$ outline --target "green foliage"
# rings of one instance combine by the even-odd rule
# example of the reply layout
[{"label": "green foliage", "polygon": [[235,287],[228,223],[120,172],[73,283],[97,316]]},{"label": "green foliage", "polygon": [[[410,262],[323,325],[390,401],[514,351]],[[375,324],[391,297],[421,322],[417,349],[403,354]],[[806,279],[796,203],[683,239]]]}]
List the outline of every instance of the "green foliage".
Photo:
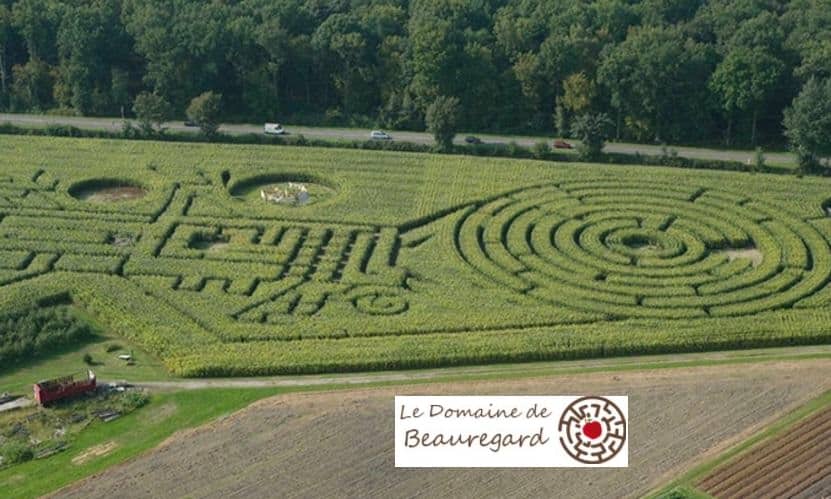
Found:
[{"label": "green foliage", "polygon": [[119,401],[120,405],[124,412],[129,412],[145,406],[150,400],[149,396],[145,391],[137,390],[131,390],[124,394]]},{"label": "green foliage", "polygon": [[136,96],[133,105],[133,111],[136,115],[141,129],[144,133],[149,134],[157,133],[162,131],[162,124],[171,118],[172,114],[172,109],[169,103],[161,96],[154,93],[144,92]]},{"label": "green foliage", "polygon": [[16,65],[12,68],[13,78],[11,89],[11,96],[12,108],[16,110],[31,110],[40,111],[50,108],[52,101],[52,83],[53,79],[48,65],[42,61],[35,59],[21,65]]},{"label": "green foliage", "polygon": [[0,471],[10,467],[15,471],[19,470],[13,466],[34,459],[41,459],[71,448],[90,431],[95,432],[97,428],[111,426],[112,422],[103,423],[98,420],[97,414],[104,410],[117,412],[120,418],[124,418],[150,402],[149,395],[143,390],[131,388],[121,392],[102,389],[82,397],[75,397],[50,404],[48,410],[33,408],[4,414],[3,424],[0,428],[0,440],[4,441],[0,448]]},{"label": "green foliage", "polygon": [[452,97],[438,96],[427,108],[425,118],[428,132],[432,134],[438,148],[443,151],[452,150],[453,140],[456,134],[459,114],[459,99]]},{"label": "green foliage", "polygon": [[575,114],[582,114],[588,111],[596,94],[595,83],[588,78],[584,72],[580,72],[569,76],[563,83],[564,93],[562,99],[562,104],[566,109]]},{"label": "green foliage", "polygon": [[2,465],[4,466],[22,463],[32,460],[34,457],[34,452],[30,445],[19,440],[15,439],[8,442],[1,446],[0,447],[0,457],[2,457]]},{"label": "green foliage", "polygon": [[66,307],[52,307],[48,308],[35,308],[7,314],[0,316],[0,364],[8,364],[35,357],[56,349],[79,343],[90,339],[93,334],[89,326],[75,318]]},{"label": "green foliage", "polygon": [[606,114],[582,114],[572,122],[571,135],[581,141],[578,150],[578,154],[585,160],[593,160],[599,158],[601,154],[606,140],[609,138],[613,124]]},{"label": "green foliage", "polygon": [[688,491],[679,487],[674,489],[667,491],[659,495],[656,499],[695,499],[696,496]]},{"label": "green foliage", "polygon": [[532,153],[535,158],[540,159],[545,159],[551,152],[551,147],[548,142],[544,141],[536,142],[532,148]]},{"label": "green foliage", "polygon": [[[12,158],[0,183],[0,314],[68,302],[94,313],[101,326],[159,357],[174,374],[185,375],[304,373],[669,352],[827,341],[831,227],[822,211],[829,201],[826,179],[651,168],[503,160],[474,157],[312,148],[253,146],[4,136],[2,144]],[[291,181],[306,183],[312,196],[323,191],[326,197],[303,206],[281,206],[261,201],[259,189]],[[139,199],[104,202],[86,196],[92,191],[141,184],[147,194]],[[664,160],[691,167],[694,163],[668,154]],[[532,155],[528,149],[504,147],[504,153]],[[93,353],[96,360],[111,358],[102,349]]]},{"label": "green foliage", "polygon": [[763,171],[766,166],[765,161],[766,163],[766,157],[762,148],[758,146],[755,151],[754,157],[754,161],[752,167],[752,171],[755,172]]},{"label": "green foliage", "polygon": [[423,129],[426,109],[439,95],[459,99],[458,128],[471,130],[568,134],[568,116],[600,111],[619,118],[621,137],[629,139],[694,142],[720,140],[723,136],[781,142],[781,110],[799,89],[798,81],[831,76],[831,46],[826,35],[830,25],[824,3],[795,0],[780,2],[661,1],[627,2],[620,0],[578,3],[561,0],[497,0],[484,7],[477,1],[388,0],[329,3],[325,8],[307,0],[220,2],[189,0],[122,0],[77,3],[66,0],[9,0],[0,7],[0,108],[21,111],[46,111],[55,107],[87,115],[120,116],[139,93],[150,92],[161,96],[177,110],[184,110],[192,97],[210,88],[224,96],[223,119],[253,122],[264,120],[298,123]]},{"label": "green foliage", "polygon": [[712,75],[710,85],[719,97],[723,108],[731,121],[737,112],[753,112],[753,121],[751,143],[755,144],[756,122],[759,110],[776,92],[780,87],[780,83],[785,67],[784,63],[764,48],[754,48],[738,47],[731,50]]},{"label": "green foliage", "polygon": [[186,112],[188,118],[197,124],[206,137],[211,138],[216,137],[219,126],[219,122],[221,95],[213,92],[205,92],[191,100]]},{"label": "green foliage", "polygon": [[803,88],[799,96],[795,98],[790,108],[786,109],[784,117],[785,134],[788,138],[792,149],[797,155],[802,169],[809,172],[821,168],[821,158],[831,155],[831,78],[823,80],[811,79]]},{"label": "green foliage", "polygon": [[564,105],[559,98],[555,106],[554,123],[555,130],[558,135],[566,138],[570,137],[571,130],[569,124],[567,113]]},{"label": "green foliage", "polygon": [[644,123],[648,135],[640,138],[657,141],[676,140],[693,133],[684,123],[700,123],[704,118],[702,102],[707,102],[705,79],[711,72],[707,48],[688,39],[679,27],[649,26],[631,31],[626,40],[612,48],[598,69],[598,80],[611,90],[611,103],[614,108],[623,112],[633,120]]}]

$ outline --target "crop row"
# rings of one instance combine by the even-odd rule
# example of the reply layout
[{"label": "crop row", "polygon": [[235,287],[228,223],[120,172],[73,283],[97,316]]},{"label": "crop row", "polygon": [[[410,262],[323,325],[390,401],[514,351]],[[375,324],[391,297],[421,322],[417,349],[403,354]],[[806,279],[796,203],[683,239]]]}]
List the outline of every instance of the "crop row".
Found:
[{"label": "crop row", "polygon": [[[535,360],[828,341],[828,320],[831,224],[819,208],[829,199],[826,180],[651,169],[528,162],[285,148],[278,155],[253,147],[7,138],[0,145],[6,154],[0,189],[0,306],[30,306],[24,301],[68,299],[100,319],[105,326],[156,353],[178,374],[259,374],[429,366],[479,362]],[[333,189],[325,202],[296,207],[270,205],[238,190],[264,180],[313,180]],[[110,185],[115,180],[141,185],[147,196],[133,201],[91,202],[77,191]]]}]

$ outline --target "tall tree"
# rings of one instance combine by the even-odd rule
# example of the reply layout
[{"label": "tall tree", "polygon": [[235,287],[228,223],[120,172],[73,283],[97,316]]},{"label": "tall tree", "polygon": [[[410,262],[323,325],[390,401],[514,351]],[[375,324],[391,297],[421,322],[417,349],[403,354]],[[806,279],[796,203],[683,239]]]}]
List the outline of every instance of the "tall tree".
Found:
[{"label": "tall tree", "polygon": [[318,27],[314,35],[313,42],[316,49],[320,51],[330,69],[334,85],[340,96],[344,112],[349,114],[361,107],[357,101],[359,93],[366,93],[367,88],[361,88],[365,83],[373,81],[373,68],[370,60],[371,48],[367,39],[358,21],[354,16],[346,14],[334,14]]},{"label": "tall tree", "polygon": [[25,64],[16,65],[12,68],[13,76],[13,82],[11,90],[11,108],[16,111],[44,111],[50,109],[52,102],[52,89],[53,81],[50,66],[39,59],[33,59]]},{"label": "tall tree", "polygon": [[425,119],[428,131],[432,134],[439,149],[443,151],[448,151],[452,149],[453,140],[457,130],[459,111],[459,99],[452,97],[439,96],[427,107]]},{"label": "tall tree", "polygon": [[220,107],[222,95],[210,91],[205,92],[191,100],[186,112],[188,118],[197,124],[204,135],[209,138],[213,138],[217,135],[219,127]]},{"label": "tall tree", "polygon": [[12,17],[15,28],[24,40],[29,54],[30,59],[39,59],[51,63],[56,60],[55,40],[60,17],[62,4],[49,0],[18,0],[12,6]]},{"label": "tall tree", "polygon": [[769,97],[777,91],[785,66],[783,62],[762,49],[740,47],[733,48],[715,70],[709,84],[718,97],[728,117],[728,126],[725,136],[726,144],[730,146],[732,135],[732,126],[736,113],[752,112],[751,144],[755,146],[758,113]]},{"label": "tall tree", "polygon": [[805,170],[814,170],[820,165],[822,158],[831,156],[831,79],[820,80],[811,78],[805,85],[800,93],[794,100],[790,108],[786,109],[784,115],[785,134],[788,138],[792,149],[797,155],[801,166]]},{"label": "tall tree", "polygon": [[148,135],[163,132],[162,127],[165,121],[171,118],[172,114],[172,109],[170,105],[163,97],[153,93],[143,92],[136,96],[133,106],[133,110],[139,122],[139,126],[144,133]]},{"label": "tall tree", "polygon": [[586,113],[577,117],[572,125],[571,131],[571,135],[581,141],[578,147],[578,153],[583,160],[594,160],[600,157],[606,140],[609,138],[612,126],[612,122],[607,115],[600,113],[595,114],[591,113]]},{"label": "tall tree", "polygon": [[231,15],[230,6],[223,2],[205,2],[194,0],[124,0],[124,18],[127,31],[134,38],[136,51],[144,58],[146,63],[144,77],[145,83],[175,105],[182,106],[187,103],[189,96],[200,93],[208,88],[220,88],[233,82],[226,72],[230,65],[225,56],[228,45],[228,32],[226,28]]},{"label": "tall tree", "polygon": [[62,104],[72,106],[78,113],[85,114],[92,110],[92,99],[96,78],[102,70],[101,61],[97,56],[105,48],[104,44],[99,44],[102,30],[92,9],[82,7],[75,9],[68,9],[61,22],[58,32],[58,44],[60,64],[58,73],[66,89]]},{"label": "tall tree", "polygon": [[677,140],[691,132],[689,124],[701,119],[702,103],[707,101],[705,82],[711,72],[711,64],[706,48],[686,38],[677,27],[644,27],[631,31],[624,42],[608,50],[599,68],[598,79],[610,92],[612,105],[629,117],[631,123],[640,123],[655,141]]},{"label": "tall tree", "polygon": [[8,45],[12,35],[12,17],[11,12],[6,5],[0,4],[0,108],[4,108],[8,97],[9,73],[8,58],[7,53],[8,49]]}]

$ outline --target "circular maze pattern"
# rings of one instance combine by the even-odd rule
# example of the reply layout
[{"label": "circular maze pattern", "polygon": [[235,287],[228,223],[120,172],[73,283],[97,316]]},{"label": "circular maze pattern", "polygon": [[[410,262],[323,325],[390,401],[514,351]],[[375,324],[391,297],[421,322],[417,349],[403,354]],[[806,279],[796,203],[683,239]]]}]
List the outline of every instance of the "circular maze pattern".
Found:
[{"label": "circular maze pattern", "polygon": [[619,407],[611,401],[603,397],[583,397],[572,402],[562,414],[558,427],[560,435],[560,442],[566,452],[577,461],[587,464],[600,464],[608,461],[617,455],[623,447],[627,437],[627,424],[625,416]]},{"label": "circular maze pattern", "polygon": [[550,303],[602,314],[608,318],[679,318],[744,315],[772,309],[788,307],[827,284],[831,273],[831,253],[828,242],[805,220],[778,207],[736,193],[655,182],[627,182],[599,179],[529,188],[500,195],[468,211],[455,228],[455,246],[461,258],[495,286]]}]

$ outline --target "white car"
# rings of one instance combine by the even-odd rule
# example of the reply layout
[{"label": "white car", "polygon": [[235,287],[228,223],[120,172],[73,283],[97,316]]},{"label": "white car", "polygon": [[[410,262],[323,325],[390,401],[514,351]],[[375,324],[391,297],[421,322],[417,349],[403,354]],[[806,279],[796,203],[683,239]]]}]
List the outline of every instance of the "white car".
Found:
[{"label": "white car", "polygon": [[269,135],[284,135],[288,132],[283,128],[281,124],[277,123],[266,123],[264,126],[264,134]]},{"label": "white car", "polygon": [[392,140],[392,137],[388,134],[386,132],[382,131],[375,130],[370,133],[370,138],[373,140]]}]

